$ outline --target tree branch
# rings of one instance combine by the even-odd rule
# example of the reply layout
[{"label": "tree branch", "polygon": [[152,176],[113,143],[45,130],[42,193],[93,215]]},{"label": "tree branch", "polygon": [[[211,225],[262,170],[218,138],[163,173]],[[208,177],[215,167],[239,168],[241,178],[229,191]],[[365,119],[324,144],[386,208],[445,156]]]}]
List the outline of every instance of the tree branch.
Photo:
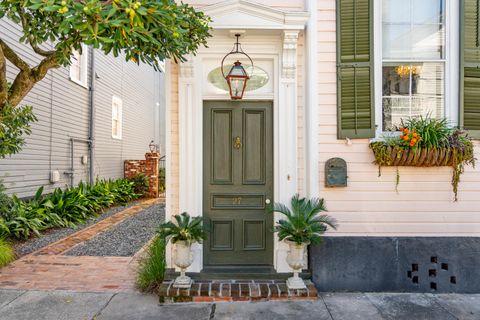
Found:
[{"label": "tree branch", "polygon": [[22,70],[22,71],[18,73],[12,85],[12,91],[8,98],[7,102],[13,106],[17,106],[30,91],[36,83],[43,79],[50,69],[59,67],[55,53],[49,56],[44,59],[35,67],[30,70],[26,71]]},{"label": "tree branch", "polygon": [[8,95],[8,85],[6,73],[6,59],[1,46],[0,47],[0,109],[2,109],[5,105],[7,101]]},{"label": "tree branch", "polygon": [[35,82],[37,82],[43,79],[49,70],[53,68],[57,68],[61,65],[58,64],[57,58],[57,54],[55,51],[54,53],[50,55],[41,61],[39,65],[38,65],[32,69],[32,75]]},{"label": "tree branch", "polygon": [[2,48],[4,56],[18,68],[22,71],[29,72],[30,72],[30,66],[13,51],[0,37],[0,47]]},{"label": "tree branch", "polygon": [[31,37],[27,37],[29,38],[29,42],[34,52],[42,56],[47,57],[55,53],[55,51],[50,51],[41,49],[41,48],[34,44]]},{"label": "tree branch", "polygon": [[[55,53],[55,51],[50,51],[42,49],[35,44],[33,40],[34,40],[33,36],[28,36],[28,40],[30,45],[35,53],[42,56],[47,57]],[[22,8],[19,12],[19,15],[21,22],[23,30],[25,31],[28,24],[28,23],[23,7]]]}]

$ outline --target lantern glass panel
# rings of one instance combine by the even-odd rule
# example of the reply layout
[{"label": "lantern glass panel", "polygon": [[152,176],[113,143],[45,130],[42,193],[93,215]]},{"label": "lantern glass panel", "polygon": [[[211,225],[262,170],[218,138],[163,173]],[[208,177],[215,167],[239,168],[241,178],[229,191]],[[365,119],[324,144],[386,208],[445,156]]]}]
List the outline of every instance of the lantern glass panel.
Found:
[{"label": "lantern glass panel", "polygon": [[241,99],[246,85],[246,79],[248,78],[242,77],[230,77],[229,75],[228,79],[230,86],[231,90],[231,97],[234,99]]}]

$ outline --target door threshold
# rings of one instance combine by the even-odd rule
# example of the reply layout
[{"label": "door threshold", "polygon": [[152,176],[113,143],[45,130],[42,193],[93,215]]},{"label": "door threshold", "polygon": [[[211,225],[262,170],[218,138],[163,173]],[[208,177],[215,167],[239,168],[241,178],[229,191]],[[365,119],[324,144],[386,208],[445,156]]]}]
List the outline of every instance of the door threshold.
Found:
[{"label": "door threshold", "polygon": [[[213,280],[285,280],[292,276],[292,273],[277,273],[274,268],[270,266],[259,266],[251,267],[227,266],[217,267],[205,266],[201,272],[187,272],[187,275],[191,277],[194,280],[200,281]],[[165,280],[173,280],[180,274],[172,269],[167,269],[165,276]],[[299,276],[303,279],[311,279],[311,274],[310,270],[303,270]]]}]

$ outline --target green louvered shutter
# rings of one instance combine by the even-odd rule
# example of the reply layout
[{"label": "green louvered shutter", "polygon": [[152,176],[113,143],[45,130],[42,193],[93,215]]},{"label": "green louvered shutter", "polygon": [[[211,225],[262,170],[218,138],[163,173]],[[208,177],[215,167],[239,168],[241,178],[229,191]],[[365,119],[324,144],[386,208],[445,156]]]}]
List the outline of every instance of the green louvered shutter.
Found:
[{"label": "green louvered shutter", "polygon": [[373,64],[373,0],[337,0],[337,109],[337,118],[338,138],[369,138],[375,136],[374,117]]},{"label": "green louvered shutter", "polygon": [[479,18],[480,12],[480,0],[461,0],[461,49],[460,92],[460,126],[469,131],[471,136],[475,138],[480,138],[480,22]]}]

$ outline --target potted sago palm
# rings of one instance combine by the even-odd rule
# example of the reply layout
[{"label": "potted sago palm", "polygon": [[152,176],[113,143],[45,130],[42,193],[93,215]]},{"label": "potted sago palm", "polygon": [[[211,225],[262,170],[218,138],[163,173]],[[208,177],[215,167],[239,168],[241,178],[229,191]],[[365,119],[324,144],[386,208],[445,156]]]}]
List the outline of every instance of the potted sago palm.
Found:
[{"label": "potted sago palm", "polygon": [[203,228],[202,217],[191,217],[188,213],[184,212],[179,215],[174,215],[172,221],[164,223],[160,227],[159,232],[165,239],[167,243],[170,239],[174,247],[174,263],[181,270],[180,275],[175,280],[173,287],[178,288],[189,288],[192,283],[192,279],[185,274],[186,270],[193,262],[193,253],[191,248],[192,244],[197,242],[200,243],[205,240],[207,235]]},{"label": "potted sago palm", "polygon": [[288,244],[289,248],[287,255],[287,262],[293,270],[293,276],[287,279],[287,285],[289,289],[305,289],[306,285],[298,275],[305,266],[306,268],[304,256],[307,246],[311,244],[319,244],[322,240],[323,235],[329,227],[336,229],[337,224],[335,219],[327,215],[319,213],[326,211],[324,199],[317,198],[305,199],[296,194],[292,197],[290,208],[283,204],[276,203],[272,211],[280,213],[284,216],[284,219],[280,219],[274,228],[274,232],[277,232],[279,240]]}]

